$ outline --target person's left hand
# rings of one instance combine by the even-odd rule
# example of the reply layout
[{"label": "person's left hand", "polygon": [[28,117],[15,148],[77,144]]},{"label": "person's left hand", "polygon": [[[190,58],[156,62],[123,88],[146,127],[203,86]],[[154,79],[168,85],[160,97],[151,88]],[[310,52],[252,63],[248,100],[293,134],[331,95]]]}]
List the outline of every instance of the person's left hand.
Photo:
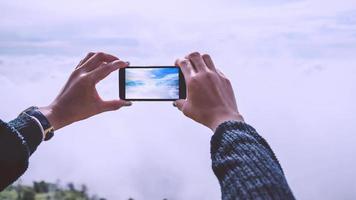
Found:
[{"label": "person's left hand", "polygon": [[89,53],[78,65],[72,73],[64,87],[54,101],[48,106],[39,108],[40,110],[47,118],[55,130],[56,130],[77,121],[85,119],[97,114],[107,111],[117,110],[123,106],[130,106],[131,102],[118,99],[107,101],[101,99],[96,89],[96,84],[107,76],[112,72],[128,66],[128,63],[120,60],[116,57],[105,53],[100,52],[98,53]]}]

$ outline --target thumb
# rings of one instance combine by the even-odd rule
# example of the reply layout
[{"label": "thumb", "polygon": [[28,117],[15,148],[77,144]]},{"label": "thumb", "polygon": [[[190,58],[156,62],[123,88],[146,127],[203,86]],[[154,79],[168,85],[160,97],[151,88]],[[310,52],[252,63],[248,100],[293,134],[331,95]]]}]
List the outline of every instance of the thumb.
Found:
[{"label": "thumb", "polygon": [[181,99],[177,100],[173,102],[173,106],[177,107],[178,109],[182,111],[183,106],[186,101],[185,99]]},{"label": "thumb", "polygon": [[102,109],[103,107],[103,112],[107,111],[111,111],[116,110],[124,106],[131,106],[132,104],[132,102],[123,100],[119,99],[121,100],[115,100],[103,101],[103,104]]}]

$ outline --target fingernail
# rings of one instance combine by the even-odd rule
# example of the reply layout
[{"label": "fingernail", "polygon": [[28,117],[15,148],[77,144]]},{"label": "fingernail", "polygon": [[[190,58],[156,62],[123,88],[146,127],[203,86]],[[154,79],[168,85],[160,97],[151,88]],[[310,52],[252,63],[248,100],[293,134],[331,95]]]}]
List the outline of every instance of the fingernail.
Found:
[{"label": "fingernail", "polygon": [[174,103],[173,101],[173,106],[176,107],[177,106],[175,101]]},{"label": "fingernail", "polygon": [[132,104],[132,102],[128,101],[127,100],[124,104],[124,106],[131,106]]},{"label": "fingernail", "polygon": [[117,68],[122,68],[126,67],[126,62],[119,60],[118,61],[114,61],[113,64],[117,66],[119,67]]}]

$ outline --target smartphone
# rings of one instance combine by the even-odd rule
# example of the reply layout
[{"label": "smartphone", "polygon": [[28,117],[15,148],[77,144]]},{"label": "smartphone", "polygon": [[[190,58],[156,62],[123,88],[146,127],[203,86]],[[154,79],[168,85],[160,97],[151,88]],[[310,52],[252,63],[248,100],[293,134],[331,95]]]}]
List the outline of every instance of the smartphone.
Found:
[{"label": "smartphone", "polygon": [[130,67],[119,69],[119,94],[121,99],[132,101],[173,101],[179,99],[186,99],[186,87],[184,78],[182,73],[179,67],[175,66],[130,66]]}]

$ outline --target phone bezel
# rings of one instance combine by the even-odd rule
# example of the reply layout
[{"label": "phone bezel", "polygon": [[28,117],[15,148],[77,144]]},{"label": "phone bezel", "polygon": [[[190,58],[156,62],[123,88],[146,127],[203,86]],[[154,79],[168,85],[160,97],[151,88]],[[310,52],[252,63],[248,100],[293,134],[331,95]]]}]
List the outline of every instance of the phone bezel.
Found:
[{"label": "phone bezel", "polygon": [[[119,68],[119,95],[120,99],[131,101],[172,101],[179,100],[177,99],[126,99],[126,93],[125,82],[126,78],[125,73],[125,68],[121,68],[120,70]],[[187,98],[186,97],[186,86],[184,77],[180,67],[176,66],[130,66],[126,68],[130,68],[142,68],[140,69],[147,68],[178,68],[179,70],[179,99],[183,99]]]}]

